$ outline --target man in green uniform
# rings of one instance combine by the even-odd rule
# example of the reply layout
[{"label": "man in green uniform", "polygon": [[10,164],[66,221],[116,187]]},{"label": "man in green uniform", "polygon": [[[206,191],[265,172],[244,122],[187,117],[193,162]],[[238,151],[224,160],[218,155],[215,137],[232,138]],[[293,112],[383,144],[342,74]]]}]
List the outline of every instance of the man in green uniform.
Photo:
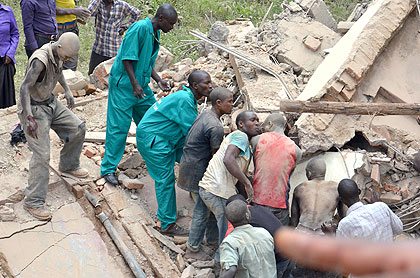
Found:
[{"label": "man in green uniform", "polygon": [[175,223],[177,211],[176,206],[175,183],[175,176],[174,169],[175,161],[179,162],[182,155],[185,140],[190,128],[198,115],[197,106],[197,100],[204,96],[208,96],[212,90],[211,76],[206,72],[197,70],[190,74],[188,78],[189,87],[183,85],[183,89],[170,95],[155,103],[146,113],[137,128],[136,136],[138,149],[145,161],[149,173],[155,181],[155,188],[158,207],[157,217],[161,222],[161,228],[163,233],[181,235],[187,235],[188,231],[180,227]]},{"label": "man in green uniform", "polygon": [[164,4],[158,8],[156,15],[151,19],[147,18],[131,25],[125,36],[111,70],[109,80],[109,87],[105,152],[101,167],[101,174],[106,181],[114,185],[118,184],[115,174],[116,168],[122,157],[124,152],[127,135],[133,118],[137,126],[149,107],[156,102],[153,92],[148,85],[151,77],[156,81],[161,89],[165,91],[169,91],[170,87],[167,81],[161,79],[157,73],[153,69],[159,49],[160,29],[165,33],[170,31],[177,20],[177,14],[174,8],[168,4]]}]

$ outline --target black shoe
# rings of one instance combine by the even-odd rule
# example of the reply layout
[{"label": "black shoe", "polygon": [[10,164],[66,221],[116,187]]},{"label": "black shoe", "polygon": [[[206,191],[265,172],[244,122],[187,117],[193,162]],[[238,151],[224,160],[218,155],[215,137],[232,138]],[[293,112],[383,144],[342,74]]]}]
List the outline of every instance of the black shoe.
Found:
[{"label": "black shoe", "polygon": [[189,234],[189,230],[187,230],[181,227],[177,224],[176,223],[172,223],[165,229],[161,231],[162,234],[178,236],[188,236]]},{"label": "black shoe", "polygon": [[119,185],[118,184],[118,181],[115,175],[115,173],[109,173],[102,177],[107,181],[105,182],[107,182],[115,186]]}]

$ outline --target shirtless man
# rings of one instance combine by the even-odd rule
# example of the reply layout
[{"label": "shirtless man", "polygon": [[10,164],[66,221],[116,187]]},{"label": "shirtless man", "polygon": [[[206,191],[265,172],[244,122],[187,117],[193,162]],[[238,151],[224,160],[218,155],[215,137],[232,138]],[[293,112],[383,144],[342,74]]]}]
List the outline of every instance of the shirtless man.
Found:
[{"label": "shirtless man", "polygon": [[331,181],[325,181],[326,165],[324,160],[317,158],[315,158],[310,160],[306,167],[306,174],[308,181],[297,186],[294,190],[291,211],[291,225],[300,230],[314,232],[319,234],[323,234],[321,230],[321,225],[325,222],[331,221],[337,207],[340,217],[344,217],[343,212],[343,205],[339,198],[337,189],[338,183]]},{"label": "shirtless man", "polygon": [[30,150],[33,152],[29,167],[29,177],[24,207],[31,215],[40,220],[47,220],[51,218],[51,212],[44,205],[47,193],[49,181],[50,142],[49,131],[51,127],[63,141],[64,146],[60,154],[59,170],[80,178],[88,177],[88,172],[80,167],[80,158],[86,129],[85,124],[60,102],[55,97],[52,92],[58,80],[65,90],[65,97],[70,108],[74,105],[74,99],[62,73],[62,64],[78,54],[80,46],[79,38],[76,34],[69,32],[63,34],[57,42],[47,43],[33,53],[28,62],[25,76],[20,91],[20,101],[18,107],[18,114],[26,136]]},{"label": "shirtless man", "polygon": [[286,124],[286,120],[283,114],[277,113],[268,116],[263,124],[264,133],[252,138],[251,143],[253,148],[255,169],[254,179],[252,185],[254,192],[254,204],[266,207],[271,210],[280,221],[286,226],[289,224],[289,193],[290,187],[289,182],[289,178],[295,166],[296,162],[300,160],[301,156],[301,150],[293,141],[284,134]]}]

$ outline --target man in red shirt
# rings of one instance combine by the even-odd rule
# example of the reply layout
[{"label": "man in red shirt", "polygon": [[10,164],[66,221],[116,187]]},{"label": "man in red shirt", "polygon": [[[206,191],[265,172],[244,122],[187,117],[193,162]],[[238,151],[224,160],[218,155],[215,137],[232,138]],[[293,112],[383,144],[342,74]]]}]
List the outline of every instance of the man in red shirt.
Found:
[{"label": "man in red shirt", "polygon": [[289,221],[288,198],[288,194],[290,189],[289,182],[290,175],[295,166],[296,162],[301,158],[301,150],[293,141],[284,134],[286,120],[282,114],[276,113],[268,116],[263,124],[263,129],[265,133],[254,137],[251,141],[254,153],[254,159],[255,171],[253,183],[254,195],[253,203],[269,208],[284,225],[288,225]]}]

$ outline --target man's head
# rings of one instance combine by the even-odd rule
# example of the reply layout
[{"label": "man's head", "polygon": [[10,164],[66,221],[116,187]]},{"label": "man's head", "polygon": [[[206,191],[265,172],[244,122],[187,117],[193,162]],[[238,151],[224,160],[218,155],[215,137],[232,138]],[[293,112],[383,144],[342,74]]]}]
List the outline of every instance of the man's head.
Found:
[{"label": "man's head", "polygon": [[324,179],[325,177],[326,169],[326,165],[324,160],[319,158],[312,158],[308,163],[306,167],[306,175],[309,181],[310,180],[317,178],[321,178]]},{"label": "man's head", "polygon": [[243,201],[238,199],[231,202],[226,206],[225,211],[225,215],[228,221],[235,227],[247,224],[249,223],[250,215],[250,213],[246,203]]},{"label": "man's head", "polygon": [[349,207],[353,204],[359,201],[360,201],[359,196],[361,192],[357,185],[353,180],[349,179],[344,179],[339,182],[338,186],[338,190],[339,196],[342,201],[345,205]]},{"label": "man's head", "polygon": [[236,119],[236,125],[238,129],[239,130],[246,133],[248,136],[250,138],[259,134],[260,133],[259,126],[259,119],[255,112],[251,111],[244,111],[240,113],[239,113]]},{"label": "man's head", "polygon": [[239,194],[234,194],[236,195],[233,195],[229,198],[228,198],[226,202],[226,206],[233,201],[238,200],[240,200],[246,203],[247,203],[245,197],[243,195]]},{"label": "man's head", "polygon": [[80,43],[79,39],[77,35],[71,32],[65,32],[67,33],[63,33],[59,38],[58,41],[54,43],[59,59],[65,62],[69,60],[73,57],[77,55],[80,48]]},{"label": "man's head", "polygon": [[270,114],[265,120],[262,125],[264,132],[272,132],[277,129],[280,129],[284,131],[286,124],[286,120],[283,114],[281,113],[273,113],[275,114]]},{"label": "man's head", "polygon": [[201,98],[203,96],[208,97],[213,89],[213,88],[210,75],[206,72],[201,70],[195,70],[189,75],[188,79],[189,87],[192,91],[197,99]]},{"label": "man's head", "polygon": [[231,91],[225,88],[221,87],[215,87],[210,94],[210,100],[213,108],[215,108],[219,115],[228,114],[232,112],[233,102],[233,95]]},{"label": "man's head", "polygon": [[414,169],[418,172],[420,172],[420,150],[415,156],[413,162]]},{"label": "man's head", "polygon": [[165,34],[172,30],[174,25],[176,24],[178,17],[178,15],[176,11],[172,5],[168,4],[162,4],[158,9],[155,15],[156,20],[157,18],[158,24],[158,29],[162,30]]}]

